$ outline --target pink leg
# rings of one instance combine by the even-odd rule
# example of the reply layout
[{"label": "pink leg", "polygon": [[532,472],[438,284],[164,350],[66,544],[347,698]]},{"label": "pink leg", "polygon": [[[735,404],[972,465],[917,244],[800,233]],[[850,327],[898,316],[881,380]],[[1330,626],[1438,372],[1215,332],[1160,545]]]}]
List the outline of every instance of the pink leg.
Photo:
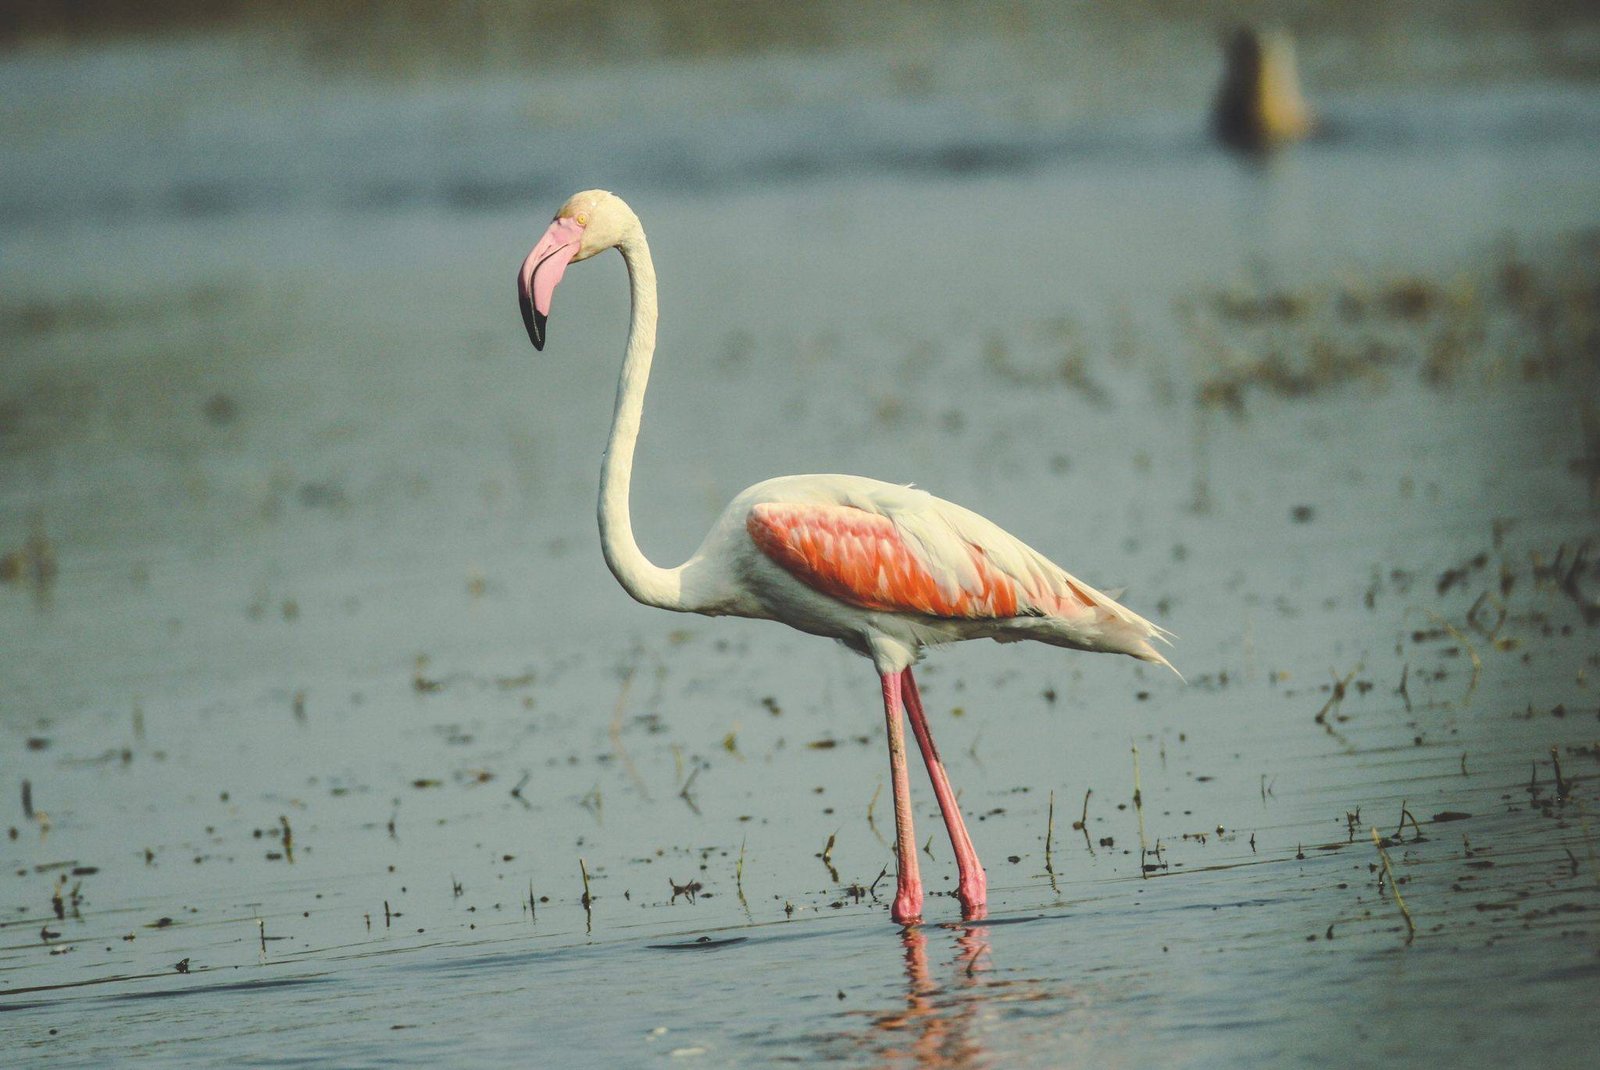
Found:
[{"label": "pink leg", "polygon": [[910,667],[901,674],[906,705],[912,728],[917,740],[948,831],[957,862],[959,878],[958,896],[963,908],[963,917],[969,920],[982,919],[986,914],[986,876],[967,831],[956,799],[930,731]]},{"label": "pink leg", "polygon": [[923,898],[914,834],[902,713],[901,674],[888,674],[881,677],[891,768],[895,818],[897,869],[897,893],[892,906],[891,917],[897,923],[908,924],[920,921]]}]

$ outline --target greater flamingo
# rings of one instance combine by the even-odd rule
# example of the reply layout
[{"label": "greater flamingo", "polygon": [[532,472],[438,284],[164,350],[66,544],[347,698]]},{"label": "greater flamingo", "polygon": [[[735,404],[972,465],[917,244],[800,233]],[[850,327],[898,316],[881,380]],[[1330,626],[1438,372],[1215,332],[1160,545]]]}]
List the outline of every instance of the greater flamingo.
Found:
[{"label": "greater flamingo", "polygon": [[927,646],[966,639],[1031,640],[1083,650],[1120,653],[1172,668],[1150,642],[1170,635],[1076,578],[985,518],[916,488],[847,475],[797,475],[759,482],[734,498],[691,559],[675,568],[660,568],[642,555],[631,528],[629,502],[631,471],[657,327],[656,276],[642,224],[623,200],[604,190],[577,193],[563,205],[518,272],[517,285],[524,322],[534,348],[543,350],[552,294],[568,265],[616,247],[625,260],[631,287],[631,318],[608,445],[602,462],[598,514],[603,554],[613,574],[634,600],[668,610],[781,621],[801,631],[832,638],[873,661],[881,680],[894,796],[897,889],[890,916],[902,925],[920,921],[923,897],[913,830],[902,709],[908,715],[953,845],[958,869],[958,896],[967,920],[985,915],[986,880],[928,725],[911,668]]}]

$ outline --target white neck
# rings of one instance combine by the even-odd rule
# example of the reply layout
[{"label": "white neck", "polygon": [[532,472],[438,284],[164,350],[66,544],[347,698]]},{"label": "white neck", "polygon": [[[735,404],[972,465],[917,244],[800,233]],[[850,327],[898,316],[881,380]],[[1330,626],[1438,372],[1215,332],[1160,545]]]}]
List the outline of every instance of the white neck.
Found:
[{"label": "white neck", "polygon": [[602,547],[608,567],[628,593],[639,602],[667,609],[690,610],[684,599],[682,567],[664,570],[648,560],[637,545],[631,526],[629,500],[632,464],[642,416],[643,403],[655,346],[658,313],[655,271],[643,229],[636,223],[618,247],[626,262],[631,288],[631,323],[621,372],[610,436],[603,462],[598,509]]}]

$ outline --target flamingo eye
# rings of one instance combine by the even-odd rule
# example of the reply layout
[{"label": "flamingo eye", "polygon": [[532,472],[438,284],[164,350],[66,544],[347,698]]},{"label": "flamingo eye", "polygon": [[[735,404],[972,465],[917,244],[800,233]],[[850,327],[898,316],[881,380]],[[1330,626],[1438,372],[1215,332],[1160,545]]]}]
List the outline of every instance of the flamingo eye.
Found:
[{"label": "flamingo eye", "polygon": [[581,226],[586,226],[588,223],[588,217],[586,213],[579,213],[575,218],[576,223]]}]

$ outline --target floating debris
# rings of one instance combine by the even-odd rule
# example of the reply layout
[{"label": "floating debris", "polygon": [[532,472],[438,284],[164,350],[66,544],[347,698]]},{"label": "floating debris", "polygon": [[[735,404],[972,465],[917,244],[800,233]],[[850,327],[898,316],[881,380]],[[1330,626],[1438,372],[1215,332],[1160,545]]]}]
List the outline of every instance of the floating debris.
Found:
[{"label": "floating debris", "polygon": [[202,410],[207,421],[214,426],[219,427],[230,426],[238,419],[240,408],[236,400],[225,393],[216,393],[206,400]]},{"label": "floating debris", "polygon": [[30,522],[30,533],[20,548],[0,556],[0,584],[26,584],[32,588],[36,604],[42,609],[49,606],[52,592],[59,570],[54,544],[45,533],[42,516],[35,514]]},{"label": "floating debris", "polygon": [[645,945],[647,949],[654,950],[683,951],[703,951],[720,949],[746,942],[750,938],[741,936],[719,939],[714,939],[708,936],[701,936],[692,941],[682,943]]}]

